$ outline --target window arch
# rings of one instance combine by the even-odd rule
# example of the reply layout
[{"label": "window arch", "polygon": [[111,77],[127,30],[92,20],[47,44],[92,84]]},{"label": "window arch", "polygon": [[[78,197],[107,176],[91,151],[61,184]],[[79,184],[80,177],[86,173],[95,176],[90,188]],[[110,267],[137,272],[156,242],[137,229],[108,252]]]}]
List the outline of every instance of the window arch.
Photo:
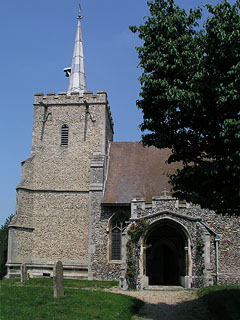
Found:
[{"label": "window arch", "polygon": [[61,145],[65,145],[64,146],[68,145],[68,141],[69,129],[68,125],[64,124],[63,126],[62,124],[61,131]]},{"label": "window arch", "polygon": [[122,237],[122,233],[125,228],[127,224],[127,220],[130,219],[124,214],[118,214],[112,217],[110,224],[110,243],[111,241],[110,250],[110,259],[116,261],[121,260],[121,251]]}]

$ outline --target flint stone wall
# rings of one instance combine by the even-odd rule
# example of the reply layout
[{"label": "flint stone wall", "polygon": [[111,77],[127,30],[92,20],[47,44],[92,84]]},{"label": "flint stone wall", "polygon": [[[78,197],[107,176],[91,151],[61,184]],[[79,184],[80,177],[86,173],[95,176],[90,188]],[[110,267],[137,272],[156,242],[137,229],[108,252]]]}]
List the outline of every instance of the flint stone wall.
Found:
[{"label": "flint stone wall", "polygon": [[110,242],[111,232],[109,228],[111,219],[115,214],[124,213],[125,215],[130,217],[130,207],[101,207],[99,204],[102,197],[101,193],[98,194],[94,193],[93,198],[93,212],[95,212],[94,217],[92,221],[92,230],[89,248],[91,252],[89,255],[90,258],[89,263],[89,269],[90,279],[105,280],[119,280],[121,273],[121,261],[111,261],[110,248]]}]

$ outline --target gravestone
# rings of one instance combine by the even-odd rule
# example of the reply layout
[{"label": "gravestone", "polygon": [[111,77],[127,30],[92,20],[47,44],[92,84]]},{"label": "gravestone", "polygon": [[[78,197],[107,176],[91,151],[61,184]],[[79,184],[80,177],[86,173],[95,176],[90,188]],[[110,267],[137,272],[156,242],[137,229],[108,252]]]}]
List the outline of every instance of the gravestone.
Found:
[{"label": "gravestone", "polygon": [[27,266],[24,262],[24,264],[21,264],[21,282],[23,282],[27,280],[28,279],[27,274]]},{"label": "gravestone", "polygon": [[63,265],[61,261],[57,261],[54,265],[53,274],[53,280],[54,294],[54,298],[64,297],[63,280]]}]

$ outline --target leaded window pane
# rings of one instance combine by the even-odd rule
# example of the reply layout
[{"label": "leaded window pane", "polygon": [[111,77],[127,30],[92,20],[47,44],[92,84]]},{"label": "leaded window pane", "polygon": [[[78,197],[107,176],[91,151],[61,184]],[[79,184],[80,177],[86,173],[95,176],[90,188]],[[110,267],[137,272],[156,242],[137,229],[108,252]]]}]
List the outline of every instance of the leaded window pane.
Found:
[{"label": "leaded window pane", "polygon": [[121,231],[119,229],[116,229],[112,230],[112,260],[121,260]]},{"label": "leaded window pane", "polygon": [[111,223],[111,253],[110,251],[111,258],[109,259],[114,260],[121,260],[121,247],[122,233],[125,228],[127,224],[128,217],[126,215],[122,214],[118,215],[116,215],[112,218]]}]

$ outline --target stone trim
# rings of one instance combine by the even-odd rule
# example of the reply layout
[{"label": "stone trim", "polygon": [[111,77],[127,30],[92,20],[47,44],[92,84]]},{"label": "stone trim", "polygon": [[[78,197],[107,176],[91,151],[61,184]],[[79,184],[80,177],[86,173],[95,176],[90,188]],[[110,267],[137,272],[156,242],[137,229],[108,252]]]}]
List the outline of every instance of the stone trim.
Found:
[{"label": "stone trim", "polygon": [[20,230],[28,232],[32,232],[36,229],[32,227],[22,227],[24,226],[14,225],[15,224],[11,225],[8,227],[10,229],[11,228]]},{"label": "stone trim", "polygon": [[[57,107],[74,106],[85,106],[86,104],[86,102],[82,102],[70,103],[69,102],[63,103],[60,104],[56,102],[57,103],[47,103],[48,108],[49,107],[53,106]],[[96,102],[98,101],[94,102],[95,101],[91,102],[92,101],[88,102],[88,105],[104,105],[107,103],[103,102]],[[33,106],[38,106],[42,107],[42,105],[38,103],[34,103]],[[57,98],[59,97],[54,97]],[[45,98],[44,96],[43,98]]]},{"label": "stone trim", "polygon": [[94,183],[90,185],[90,191],[102,191],[103,187],[103,184],[99,183],[99,184],[96,183],[95,185]]},{"label": "stone trim", "polygon": [[[165,214],[167,214],[180,218],[186,219],[192,221],[199,222],[197,221],[202,221],[202,218],[200,217],[192,217],[185,215],[179,214],[171,211],[166,210],[156,213],[144,216],[145,217],[143,218],[149,219]],[[138,217],[134,218],[130,218],[131,221],[137,221],[142,219],[143,217]]]},{"label": "stone trim", "polygon": [[41,192],[45,193],[43,192],[58,193],[84,193],[82,194],[87,193],[89,193],[89,190],[60,190],[44,189],[34,189],[25,187],[17,186],[16,188],[17,190],[21,189],[19,190],[24,190],[32,192]]},{"label": "stone trim", "polygon": [[[70,264],[72,265],[64,264],[63,265],[64,269],[73,269],[84,270],[88,268],[87,264],[80,265],[76,265]],[[53,268],[54,264],[41,264],[29,263],[25,263],[27,267],[42,268]],[[9,267],[16,267],[21,266],[21,263],[6,263],[6,266]]]},{"label": "stone trim", "polygon": [[[160,222],[162,221],[160,220],[169,220],[175,223],[181,227],[183,232],[185,233],[186,239],[189,239],[191,247],[192,249],[193,245],[193,239],[189,231],[185,225],[181,222],[177,220],[173,219],[175,218],[170,217],[167,215],[168,216],[160,217],[160,218],[156,220],[152,220],[150,219],[149,231],[150,231],[152,226]],[[161,213],[163,214],[169,214],[169,212],[165,212],[167,211],[163,212]],[[178,216],[177,216],[178,218],[180,217]],[[152,216],[154,216],[153,214]],[[180,218],[182,218],[181,216]],[[156,217],[156,214],[155,215]]]}]

